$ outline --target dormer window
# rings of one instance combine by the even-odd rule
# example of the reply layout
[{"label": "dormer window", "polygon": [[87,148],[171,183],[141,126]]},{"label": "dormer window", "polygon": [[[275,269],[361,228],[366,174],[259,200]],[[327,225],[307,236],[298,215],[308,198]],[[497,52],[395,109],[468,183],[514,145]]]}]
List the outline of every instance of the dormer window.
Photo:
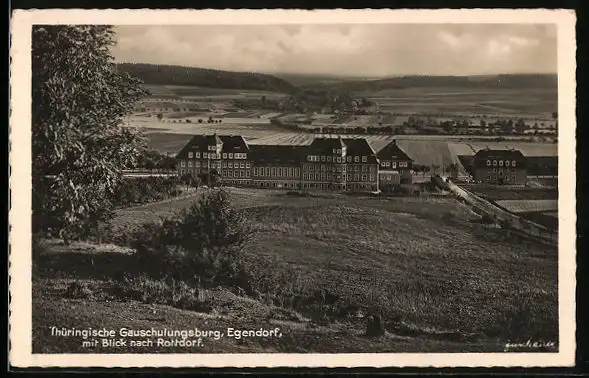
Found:
[{"label": "dormer window", "polygon": [[191,159],[193,158],[193,152],[188,152],[188,158]]},{"label": "dormer window", "polygon": [[512,162],[512,167],[515,167],[516,166],[516,162],[514,159]]},{"label": "dormer window", "polygon": [[321,155],[321,161],[324,162],[326,161],[325,156],[326,155]]},{"label": "dormer window", "polygon": [[337,149],[337,154],[341,154],[342,150],[341,149]]},{"label": "dormer window", "polygon": [[367,156],[362,156],[362,162],[365,163],[367,162]]},{"label": "dormer window", "polygon": [[333,149],[332,153],[335,154],[336,154],[336,149]]},{"label": "dormer window", "polygon": [[487,166],[491,166],[491,161],[489,160],[487,160],[486,163]]},{"label": "dormer window", "polygon": [[196,152],[195,155],[196,158],[200,158],[200,152]]},{"label": "dormer window", "polygon": [[357,162],[355,163],[359,162],[359,157],[358,156],[354,156],[354,162]]},{"label": "dormer window", "polygon": [[331,156],[327,156],[327,162],[332,162],[332,157]]},{"label": "dormer window", "polygon": [[222,155],[224,160],[225,159],[227,158],[227,153],[223,153]]},{"label": "dormer window", "polygon": [[504,163],[504,161],[502,160],[499,161],[499,166],[501,166],[502,167]]},{"label": "dormer window", "polygon": [[510,166],[510,161],[505,161],[505,166],[508,167]]},{"label": "dormer window", "polygon": [[347,162],[351,162],[352,161],[352,157],[351,156],[347,156]]},{"label": "dormer window", "polygon": [[229,155],[228,153],[229,159],[233,159],[233,153],[229,153]]},{"label": "dormer window", "polygon": [[396,162],[392,162],[392,168],[396,168],[397,167],[397,163]]},{"label": "dormer window", "polygon": [[497,166],[497,161],[495,160],[493,160],[493,166]]}]

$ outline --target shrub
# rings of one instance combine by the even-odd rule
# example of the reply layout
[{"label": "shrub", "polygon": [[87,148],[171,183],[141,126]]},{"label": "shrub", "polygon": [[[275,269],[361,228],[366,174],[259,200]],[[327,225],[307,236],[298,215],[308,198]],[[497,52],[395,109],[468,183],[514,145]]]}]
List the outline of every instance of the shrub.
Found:
[{"label": "shrub", "polygon": [[212,303],[205,290],[192,287],[181,281],[172,279],[168,280],[154,280],[144,276],[132,278],[126,277],[119,281],[115,281],[113,285],[108,291],[119,299],[124,300],[134,300],[149,304],[158,304],[169,305],[173,307],[201,312],[210,312],[212,309]]},{"label": "shrub", "polygon": [[207,192],[196,202],[176,215],[157,223],[147,224],[144,229],[135,235],[131,246],[136,249],[137,264],[143,272],[155,278],[172,277],[176,279],[191,282],[197,281],[204,285],[217,285],[247,287],[247,281],[243,266],[242,249],[253,236],[253,230],[242,212],[235,211],[231,207],[227,193],[221,189],[214,189]]},{"label": "shrub", "polygon": [[76,281],[71,282],[68,286],[64,295],[68,298],[81,299],[85,299],[90,297],[94,294],[92,292],[85,283],[76,280]]}]

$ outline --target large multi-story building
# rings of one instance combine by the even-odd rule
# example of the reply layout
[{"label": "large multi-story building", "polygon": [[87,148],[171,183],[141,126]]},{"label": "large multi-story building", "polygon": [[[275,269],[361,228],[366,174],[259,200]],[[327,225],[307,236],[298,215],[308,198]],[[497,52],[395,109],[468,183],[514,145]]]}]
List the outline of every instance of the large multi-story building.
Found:
[{"label": "large multi-story building", "polygon": [[478,151],[474,156],[473,163],[474,181],[502,185],[525,185],[527,177],[526,159],[521,151],[513,149],[497,150],[492,150],[487,148]]},{"label": "large multi-story building", "polygon": [[250,148],[244,138],[240,136],[219,136],[215,134],[211,135],[196,135],[188,142],[176,156],[178,162],[177,169],[180,176],[187,174],[198,176],[209,174],[222,178],[223,181],[232,184],[241,184],[246,185],[250,183],[251,179],[251,171]]},{"label": "large multi-story building", "polygon": [[302,187],[301,178],[301,166],[306,149],[306,146],[271,145],[250,145],[252,160],[252,180],[251,184],[256,187],[265,188],[282,188],[299,189]]},{"label": "large multi-story building", "polygon": [[397,144],[395,140],[393,140],[378,152],[377,155],[379,162],[379,174],[380,190],[387,191],[394,187],[403,184],[412,184],[413,166],[413,161]]},{"label": "large multi-story building", "polygon": [[[214,174],[226,183],[266,188],[343,190],[354,191],[379,191],[379,158],[365,138],[317,137],[310,145],[302,146],[280,145],[249,145],[242,136],[195,135],[177,155],[179,176],[187,174],[198,176],[205,174]],[[390,163],[382,168],[394,167],[402,179],[398,180],[397,185],[403,180],[410,183],[411,159],[393,143],[379,152]],[[395,185],[389,179],[386,185]]]}]

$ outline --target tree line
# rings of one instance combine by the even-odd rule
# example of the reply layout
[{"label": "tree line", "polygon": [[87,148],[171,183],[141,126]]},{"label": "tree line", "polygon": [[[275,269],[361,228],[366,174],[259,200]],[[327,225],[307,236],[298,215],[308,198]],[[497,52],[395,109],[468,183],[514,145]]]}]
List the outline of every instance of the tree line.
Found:
[{"label": "tree line", "polygon": [[145,84],[162,85],[174,85],[197,86],[215,88],[258,90],[264,90],[283,93],[296,93],[297,89],[286,81],[271,75],[256,73],[236,72],[170,65],[163,65],[136,63],[119,63],[117,66],[119,72],[128,74],[133,77],[141,79]]}]

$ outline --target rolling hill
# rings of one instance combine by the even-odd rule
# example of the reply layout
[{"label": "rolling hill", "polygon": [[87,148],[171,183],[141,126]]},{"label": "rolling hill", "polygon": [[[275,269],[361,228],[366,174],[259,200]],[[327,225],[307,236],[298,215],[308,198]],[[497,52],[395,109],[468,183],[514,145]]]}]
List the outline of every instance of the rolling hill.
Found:
[{"label": "rolling hill", "polygon": [[397,77],[374,80],[354,80],[326,83],[318,83],[301,86],[305,90],[331,90],[351,92],[370,91],[415,87],[437,87],[460,88],[535,88],[557,89],[557,74],[502,74],[500,75],[470,76],[409,76]]},{"label": "rolling hill", "polygon": [[116,65],[120,71],[143,80],[144,84],[160,85],[198,86],[202,87],[232,89],[255,90],[263,90],[283,93],[294,94],[298,92],[298,88],[294,86],[287,81],[268,74],[241,72],[236,72],[190,67],[167,65],[160,65],[137,63],[120,63]]}]

